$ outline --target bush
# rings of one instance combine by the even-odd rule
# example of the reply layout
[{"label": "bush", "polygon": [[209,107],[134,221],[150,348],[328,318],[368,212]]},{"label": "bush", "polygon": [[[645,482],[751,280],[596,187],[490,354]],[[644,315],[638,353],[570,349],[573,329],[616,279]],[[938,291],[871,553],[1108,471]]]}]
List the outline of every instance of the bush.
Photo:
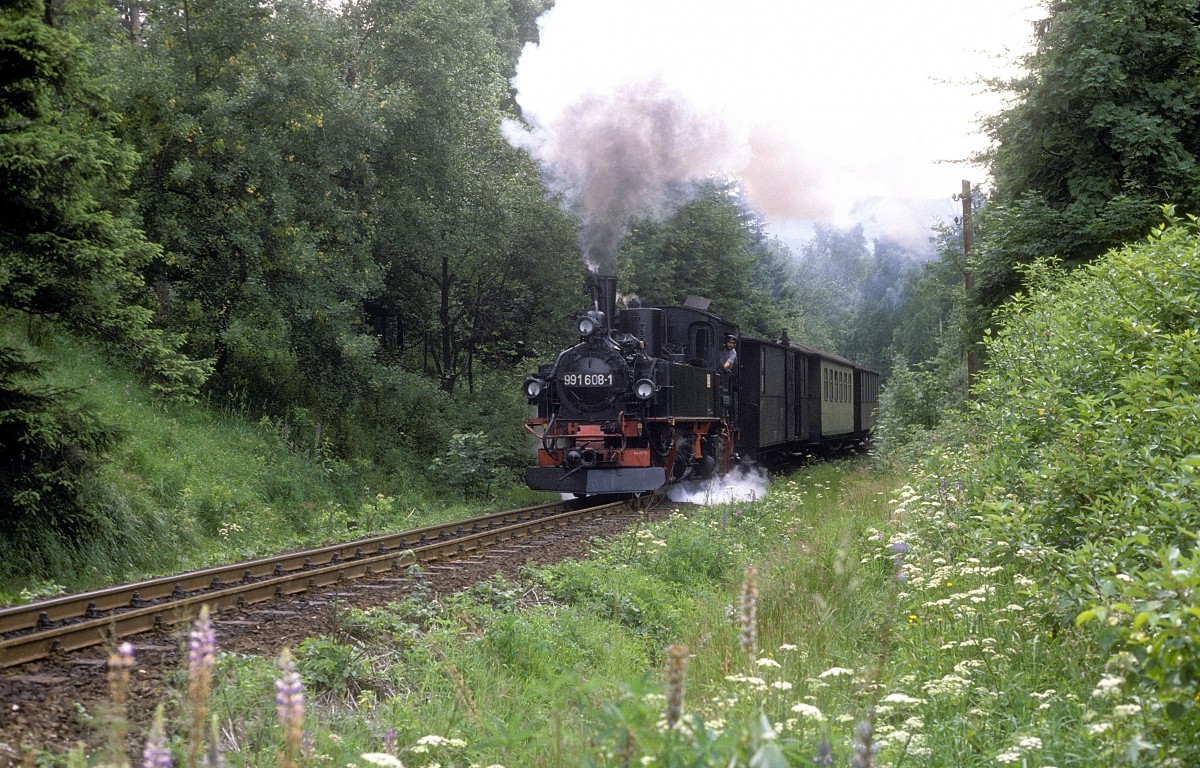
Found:
[{"label": "bush", "polygon": [[1068,274],[1051,262],[1037,262],[1026,271],[1028,289],[999,311],[999,330],[986,340],[991,366],[977,387],[979,431],[987,436],[972,493],[980,524],[996,539],[1008,541],[1056,574],[1060,607],[1068,616],[1078,612],[1080,621],[1103,618],[1098,634],[1113,653],[1113,679],[1128,685],[1133,700],[1154,700],[1148,727],[1152,737],[1168,748],[1200,749],[1195,727],[1200,689],[1200,603],[1197,599],[1195,542],[1200,526],[1200,494],[1195,472],[1200,463],[1200,237],[1195,218],[1185,222],[1173,218],[1142,243],[1111,252],[1093,264]]},{"label": "bush", "polygon": [[19,350],[0,344],[0,510],[0,535],[6,539],[38,537],[45,528],[69,541],[80,541],[105,522],[103,511],[86,500],[83,487],[100,464],[102,454],[117,438],[117,430],[103,423],[92,408],[72,403],[69,392],[35,383],[41,376],[41,364],[25,359]]},{"label": "bush", "polygon": [[451,437],[446,452],[434,460],[433,465],[448,485],[468,497],[489,497],[495,485],[502,481],[508,472],[502,464],[503,450],[491,437],[481,432],[467,433],[455,432]]}]

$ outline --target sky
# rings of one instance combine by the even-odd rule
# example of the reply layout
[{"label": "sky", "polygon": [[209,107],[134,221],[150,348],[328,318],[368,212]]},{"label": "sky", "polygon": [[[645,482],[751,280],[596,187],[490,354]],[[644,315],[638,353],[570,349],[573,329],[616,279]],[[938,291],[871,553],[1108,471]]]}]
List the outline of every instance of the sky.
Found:
[{"label": "sky", "polygon": [[510,141],[530,149],[581,220],[597,254],[611,249],[629,215],[669,214],[688,179],[735,176],[773,234],[795,249],[808,240],[816,222],[844,228],[862,223],[870,237],[887,237],[924,250],[936,221],[951,221],[962,208],[954,199],[963,179],[986,183],[985,170],[964,161],[988,144],[975,125],[980,115],[996,113],[1003,101],[978,85],[978,77],[1014,74],[1013,62],[1031,46],[1032,21],[1043,16],[1036,0],[986,0],[970,4],[940,0],[738,0],[559,0],[539,21],[540,44],[525,47],[513,82],[529,131],[511,123],[505,128]]}]

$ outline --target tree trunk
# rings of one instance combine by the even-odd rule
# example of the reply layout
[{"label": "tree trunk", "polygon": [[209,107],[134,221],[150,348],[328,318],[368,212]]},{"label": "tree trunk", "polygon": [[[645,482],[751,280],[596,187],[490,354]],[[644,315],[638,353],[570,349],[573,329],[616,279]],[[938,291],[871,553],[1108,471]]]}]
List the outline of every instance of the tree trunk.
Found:
[{"label": "tree trunk", "polygon": [[449,256],[445,254],[441,257],[441,273],[439,318],[441,338],[441,388],[448,393],[452,393],[455,385],[455,362],[453,358],[453,343],[450,313],[450,290],[451,286],[449,262]]}]

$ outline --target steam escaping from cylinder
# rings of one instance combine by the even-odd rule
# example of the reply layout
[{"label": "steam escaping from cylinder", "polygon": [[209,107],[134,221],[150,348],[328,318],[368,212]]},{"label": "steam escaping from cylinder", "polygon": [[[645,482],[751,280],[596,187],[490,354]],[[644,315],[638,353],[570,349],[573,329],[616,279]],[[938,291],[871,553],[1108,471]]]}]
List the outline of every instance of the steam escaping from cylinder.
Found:
[{"label": "steam escaping from cylinder", "polygon": [[669,215],[690,198],[696,182],[719,170],[735,141],[720,121],[701,115],[658,83],[630,84],[612,93],[585,95],[553,117],[549,124],[536,123],[528,130],[514,121],[506,121],[503,129],[509,142],[525,149],[538,161],[549,188],[561,197],[564,207],[580,224],[580,248],[591,271],[614,274],[616,254],[632,220],[641,217],[660,219]]},{"label": "steam escaping from cylinder", "polygon": [[735,466],[729,473],[700,481],[686,481],[672,486],[667,493],[673,502],[713,505],[738,502],[749,502],[764,498],[769,484],[767,470],[760,466]]}]

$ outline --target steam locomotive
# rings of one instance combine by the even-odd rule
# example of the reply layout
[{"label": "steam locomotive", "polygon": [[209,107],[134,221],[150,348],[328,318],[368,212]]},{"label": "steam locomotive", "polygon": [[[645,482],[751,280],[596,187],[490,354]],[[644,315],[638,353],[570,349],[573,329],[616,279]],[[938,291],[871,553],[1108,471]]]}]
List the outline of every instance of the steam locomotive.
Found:
[{"label": "steam locomotive", "polygon": [[[878,397],[878,374],[843,358],[784,340],[776,342],[741,336],[736,326],[709,312],[709,300],[689,296],[682,306],[616,308],[616,276],[590,276],[591,309],[577,319],[578,343],[560,353],[554,363],[543,365],[524,382],[524,395],[537,412],[525,426],[538,439],[537,464],[526,469],[525,482],[533,489],[581,495],[642,493],[688,479],[699,480],[727,472],[736,460],[755,460],[862,444],[874,424]],[[723,365],[725,341],[734,340],[738,358],[728,369]]]}]

